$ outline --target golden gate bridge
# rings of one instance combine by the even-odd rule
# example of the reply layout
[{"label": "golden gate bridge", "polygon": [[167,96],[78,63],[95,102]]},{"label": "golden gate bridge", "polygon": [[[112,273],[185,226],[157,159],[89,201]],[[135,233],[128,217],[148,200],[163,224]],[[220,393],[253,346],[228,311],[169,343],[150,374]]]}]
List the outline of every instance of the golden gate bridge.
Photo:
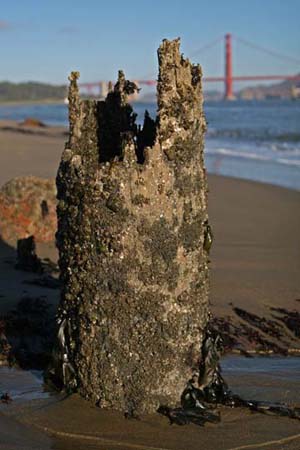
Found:
[{"label": "golden gate bridge", "polygon": [[[274,74],[262,75],[237,75],[233,74],[233,63],[232,38],[251,48],[255,49],[270,55],[279,59],[295,63],[300,65],[300,59],[285,55],[250,42],[244,39],[234,36],[230,32],[223,36],[202,47],[192,54],[198,54],[212,47],[221,40],[224,40],[225,58],[224,76],[203,77],[204,84],[212,82],[220,82],[224,83],[224,97],[226,100],[230,100],[234,99],[233,86],[234,82],[247,81],[279,81],[290,80],[295,82],[300,81],[300,74],[294,75],[278,75]],[[88,94],[93,94],[97,90],[98,95],[105,98],[112,85],[112,81],[98,81],[96,82],[92,82],[80,83],[80,87],[85,88]],[[141,79],[139,80],[134,80],[138,87],[143,85],[150,86],[156,86],[156,80],[150,79]]]}]

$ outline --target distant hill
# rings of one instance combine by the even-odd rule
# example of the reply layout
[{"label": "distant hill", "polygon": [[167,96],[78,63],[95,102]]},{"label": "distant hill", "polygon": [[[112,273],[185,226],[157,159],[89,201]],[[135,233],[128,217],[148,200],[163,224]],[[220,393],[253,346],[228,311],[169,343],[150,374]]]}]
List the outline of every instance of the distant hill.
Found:
[{"label": "distant hill", "polygon": [[215,90],[205,90],[204,88],[204,100],[207,101],[218,101],[222,100],[224,95],[223,94],[221,91]]},{"label": "distant hill", "polygon": [[300,81],[287,80],[282,82],[269,85],[259,85],[251,87],[247,87],[241,90],[237,93],[237,97],[243,99],[254,99],[277,98],[285,98],[300,97]]},{"label": "distant hill", "polygon": [[[14,83],[6,81],[0,82],[0,102],[18,102],[29,101],[57,100],[61,101],[67,96],[67,87],[64,85],[54,85],[45,83],[33,82]],[[287,80],[282,82],[269,85],[258,85],[250,87],[245,87],[235,94],[238,99],[254,99],[277,98],[283,98],[300,97],[300,82]],[[153,92],[142,93],[138,97],[136,101],[150,103],[156,102],[156,93],[154,89]],[[223,93],[219,91],[204,90],[204,96],[205,100],[221,100],[223,97]]]},{"label": "distant hill", "polygon": [[58,86],[44,83],[33,82],[15,83],[5,81],[0,83],[0,102],[13,101],[31,101],[54,100],[63,100],[66,95],[66,86],[62,85]]}]

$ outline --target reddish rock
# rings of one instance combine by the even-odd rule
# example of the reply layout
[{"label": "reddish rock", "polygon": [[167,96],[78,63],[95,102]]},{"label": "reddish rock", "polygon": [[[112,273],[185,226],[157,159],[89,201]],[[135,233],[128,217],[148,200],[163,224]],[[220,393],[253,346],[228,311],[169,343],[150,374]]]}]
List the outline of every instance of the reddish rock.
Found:
[{"label": "reddish rock", "polygon": [[44,123],[39,120],[34,118],[29,117],[24,120],[24,121],[20,123],[21,126],[32,127],[46,127],[46,125]]},{"label": "reddish rock", "polygon": [[0,192],[0,235],[3,240],[14,245],[17,240],[34,235],[36,242],[50,242],[54,240],[57,226],[56,211],[56,189],[54,180],[44,179],[32,176],[28,177],[19,177],[11,180],[3,186]]}]

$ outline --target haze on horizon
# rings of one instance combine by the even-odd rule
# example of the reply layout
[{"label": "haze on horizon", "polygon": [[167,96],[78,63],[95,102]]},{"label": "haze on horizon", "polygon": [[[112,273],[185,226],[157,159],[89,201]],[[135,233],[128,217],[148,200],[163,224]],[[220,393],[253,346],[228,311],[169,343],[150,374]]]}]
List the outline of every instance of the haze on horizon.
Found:
[{"label": "haze on horizon", "polygon": [[[202,65],[204,76],[222,76],[224,63],[224,46],[222,42],[205,51],[197,52],[203,46],[228,32],[280,53],[285,54],[300,60],[299,0],[269,0],[248,2],[212,0],[208,3],[201,0],[169,0],[159,1],[131,0],[129,4],[118,0],[111,2],[92,0],[81,1],[57,0],[42,3],[35,0],[27,0],[27,2],[6,2],[2,4],[0,16],[1,64],[0,81],[6,80],[16,82],[31,80],[65,85],[68,73],[72,70],[80,70],[82,82],[115,79],[119,68],[124,69],[127,77],[133,79],[155,79],[157,70],[156,50],[163,38],[172,39],[180,35],[184,54]],[[282,60],[258,52],[254,49],[248,49],[237,43],[233,45],[233,70],[235,75],[282,74],[295,74],[300,72],[300,64]],[[220,87],[211,85],[210,88]]]}]

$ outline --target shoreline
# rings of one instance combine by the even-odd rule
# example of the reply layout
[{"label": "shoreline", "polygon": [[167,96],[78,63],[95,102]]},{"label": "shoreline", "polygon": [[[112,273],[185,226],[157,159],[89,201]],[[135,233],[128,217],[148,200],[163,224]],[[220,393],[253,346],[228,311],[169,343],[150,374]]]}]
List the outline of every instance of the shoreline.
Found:
[{"label": "shoreline", "polygon": [[209,186],[209,179],[212,177],[222,178],[232,180],[239,182],[239,181],[261,186],[263,188],[264,186],[273,188],[283,190],[290,192],[294,192],[300,194],[300,190],[295,188],[288,187],[272,183],[254,180],[246,178],[242,178],[237,176],[233,176],[218,174],[210,172],[207,173],[208,177],[208,188]]},{"label": "shoreline", "polygon": [[[30,150],[34,153],[37,145],[41,145],[43,142],[38,142],[39,138],[43,139],[49,137],[56,139],[51,142],[52,146],[52,160],[56,162],[56,170],[58,167],[59,161],[68,132],[68,128],[60,125],[50,125],[45,123],[43,127],[25,126],[20,122],[7,119],[0,119],[0,144],[4,149],[4,154],[1,158],[5,159],[5,147],[8,147],[10,154],[12,150],[18,153],[23,153],[24,157],[28,156],[28,160],[24,162],[28,164],[32,154],[25,155],[25,151]],[[212,172],[208,172],[208,186],[210,189],[210,184],[209,180],[214,177],[234,180],[249,183],[254,185],[267,186],[275,188],[300,193],[299,189],[293,188],[271,183],[233,176],[218,174]],[[30,175],[40,176],[38,167],[35,167]],[[55,177],[56,175],[54,170],[48,173],[47,178]],[[22,169],[19,174],[7,177],[7,181],[15,176],[23,176]],[[0,189],[3,184],[1,177],[1,169],[0,172]],[[11,165],[16,164],[17,160],[12,160]],[[47,139],[44,139],[45,144],[48,145]],[[17,138],[21,135],[22,140]],[[53,101],[60,105],[61,103]]]}]

